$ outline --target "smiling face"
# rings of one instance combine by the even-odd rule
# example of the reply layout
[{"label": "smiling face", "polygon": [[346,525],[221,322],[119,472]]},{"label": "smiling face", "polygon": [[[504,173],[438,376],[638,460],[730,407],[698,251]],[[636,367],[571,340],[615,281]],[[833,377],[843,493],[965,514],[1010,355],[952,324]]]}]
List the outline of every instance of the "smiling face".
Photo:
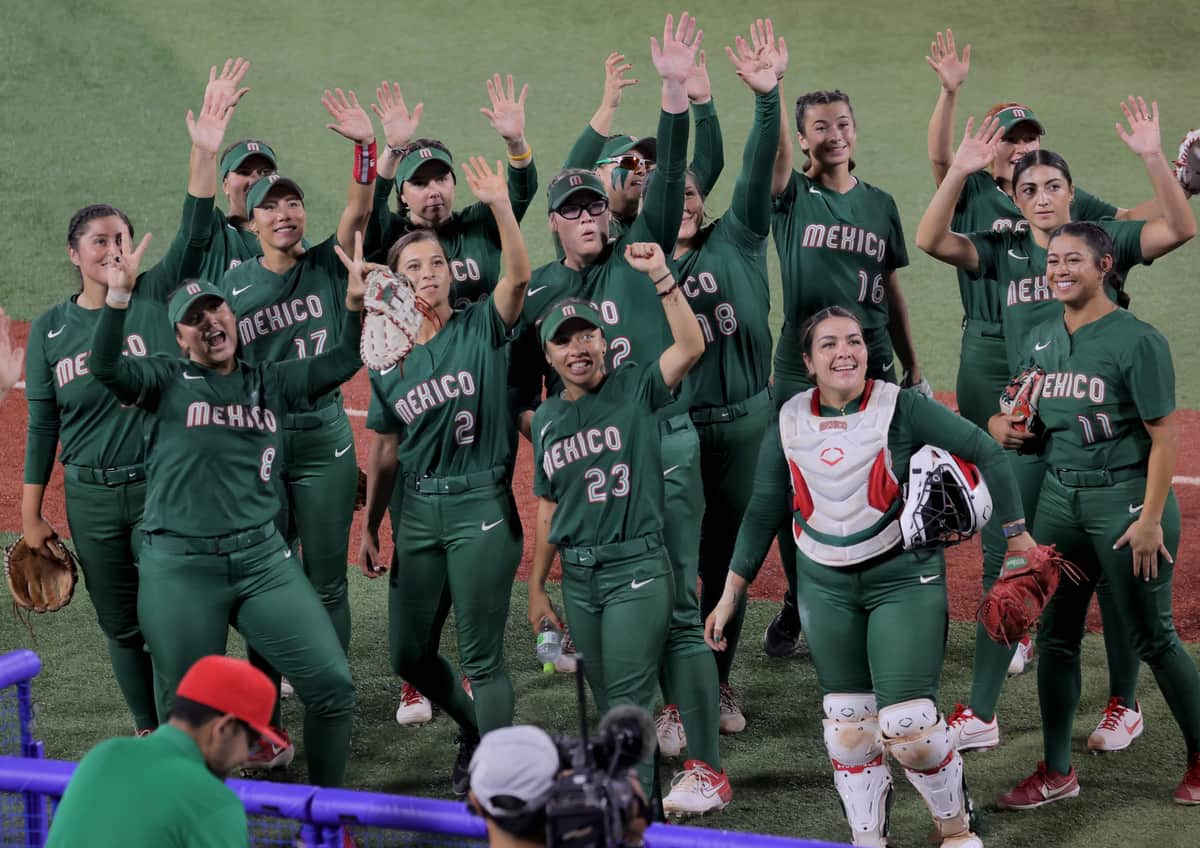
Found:
[{"label": "smiling face", "polygon": [[617,162],[606,162],[597,165],[596,171],[606,189],[611,207],[624,216],[636,215],[652,165],[641,153],[635,150],[631,150],[623,154]]},{"label": "smiling face", "polygon": [[855,319],[838,316],[831,316],[819,322],[812,331],[810,348],[804,355],[805,364],[821,392],[832,398],[851,399],[861,393],[865,386],[868,352],[859,323]]},{"label": "smiling face", "polygon": [[1059,226],[1070,221],[1070,208],[1074,193],[1071,183],[1062,171],[1052,166],[1038,164],[1021,171],[1013,188],[1014,201],[1024,218],[1029,221],[1031,226],[1048,234]]},{"label": "smiling face", "polygon": [[246,197],[250,188],[259,180],[276,172],[276,168],[271,159],[265,156],[255,155],[247,158],[235,169],[230,171],[223,179],[222,188],[227,198],[230,216],[235,217],[246,217]]},{"label": "smiling face", "polygon": [[607,243],[611,214],[606,199],[586,191],[576,191],[555,211],[550,214],[550,229],[558,238],[568,263],[580,268],[589,265],[599,257]]},{"label": "smiling face", "polygon": [[279,189],[270,191],[261,203],[253,210],[250,228],[258,237],[265,250],[269,248],[285,253],[303,240],[306,222],[306,213],[303,201],[289,186],[283,185]]},{"label": "smiling face", "polygon": [[1041,136],[1036,125],[1028,122],[1023,122],[1015,125],[1006,133],[997,146],[992,165],[993,176],[998,179],[1010,180],[1016,163],[1028,152],[1039,149]]},{"label": "smiling face", "polygon": [[424,165],[413,174],[412,178],[403,182],[400,188],[400,198],[407,208],[410,221],[417,226],[428,227],[436,227],[448,221],[453,211],[456,184],[452,170],[444,163],[435,161]]},{"label": "smiling face", "polygon": [[103,285],[107,285],[108,270],[115,257],[127,250],[132,250],[132,240],[127,225],[119,216],[111,215],[91,220],[77,239],[76,246],[68,246],[68,254],[71,262],[78,268],[84,280]]},{"label": "smiling face", "polygon": [[1056,299],[1066,306],[1078,308],[1098,297],[1104,297],[1104,279],[1113,266],[1112,254],[1097,255],[1090,245],[1082,238],[1074,235],[1060,234],[1052,239],[1048,245],[1046,267],[1047,280]]},{"label": "smiling face", "polygon": [[433,308],[438,309],[448,304],[451,284],[451,273],[443,248],[436,238],[416,240],[405,246],[397,256],[393,270],[406,276],[412,283],[415,288],[416,294]]},{"label": "smiling face", "polygon": [[176,338],[184,355],[190,360],[223,373],[229,373],[234,367],[237,348],[236,319],[228,304],[218,296],[198,298],[184,313],[180,321],[175,324]]},{"label": "smiling face", "polygon": [[607,346],[603,333],[600,329],[581,319],[573,319],[563,323],[553,337],[546,342],[545,351],[547,361],[565,383],[582,392],[592,391],[602,382],[605,374],[604,358]]},{"label": "smiling face", "polygon": [[678,238],[678,242],[686,244],[696,237],[702,224],[704,211],[704,200],[696,183],[694,175],[690,171],[687,175],[684,199],[684,208]]},{"label": "smiling face", "polygon": [[802,130],[798,135],[800,148],[817,164],[827,170],[843,164],[848,165],[853,155],[856,138],[855,122],[849,103],[842,101],[812,104],[806,106]]}]

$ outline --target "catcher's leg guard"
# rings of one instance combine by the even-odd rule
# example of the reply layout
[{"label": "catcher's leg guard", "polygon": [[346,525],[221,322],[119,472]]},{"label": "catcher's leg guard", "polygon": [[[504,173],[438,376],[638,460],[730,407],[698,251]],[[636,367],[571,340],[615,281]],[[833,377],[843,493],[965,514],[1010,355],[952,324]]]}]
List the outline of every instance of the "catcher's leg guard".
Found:
[{"label": "catcher's leg guard", "polygon": [[827,717],[824,721],[824,738],[834,771],[834,779],[852,834],[854,846],[886,846],[888,815],[891,798],[892,778],[884,756],[884,747],[876,711],[875,696],[869,693],[854,694],[832,693],[823,698],[823,707]]},{"label": "catcher's leg guard", "polygon": [[883,738],[889,753],[904,767],[907,778],[921,795],[934,818],[942,839],[954,844],[953,840],[970,835],[970,806],[965,784],[962,759],[952,743],[949,729],[933,701],[926,699],[915,699],[886,707],[879,711],[879,722]]}]

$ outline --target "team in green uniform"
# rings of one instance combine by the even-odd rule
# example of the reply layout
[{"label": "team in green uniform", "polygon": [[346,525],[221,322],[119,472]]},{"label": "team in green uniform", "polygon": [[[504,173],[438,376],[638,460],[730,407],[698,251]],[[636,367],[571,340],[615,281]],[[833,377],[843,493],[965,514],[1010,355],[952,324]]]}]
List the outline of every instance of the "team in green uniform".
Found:
[{"label": "team in green uniform", "polygon": [[[724,595],[706,623],[706,634],[715,649],[728,647],[724,632],[782,522],[795,526],[792,544],[797,550],[799,609],[824,700],[826,742],[855,845],[885,845],[891,779],[884,750],[901,763],[933,814],[943,846],[982,846],[970,829],[961,756],[954,749],[949,727],[935,705],[948,619],[944,556],[939,548],[903,550],[899,522],[900,480],[907,480],[910,456],[930,443],[978,464],[994,498],[994,521],[1013,526],[1022,520],[1018,492],[1002,453],[982,430],[917,392],[899,390],[893,383],[867,378],[870,347],[857,317],[842,307],[816,312],[800,336],[806,364],[818,387],[793,396],[781,406],[778,429],[764,440],[753,494],[737,541]],[[1024,532],[1010,540],[1014,550],[1033,546],[1033,540]]]},{"label": "team in green uniform", "polygon": [[[158,725],[151,660],[137,618],[138,579],[136,566],[141,540],[141,525],[146,489],[142,432],[143,412],[123,406],[93,377],[90,367],[92,340],[105,297],[107,269],[121,252],[131,246],[132,228],[124,213],[106,204],[84,207],[73,216],[68,231],[68,252],[83,281],[79,292],[35,319],[29,334],[26,382],[29,414],[22,510],[24,539],[33,548],[43,551],[56,533],[41,515],[45,490],[53,469],[55,447],[61,444],[68,521],[89,593],[106,640],[116,680],[139,731],[147,731]],[[184,223],[161,262],[140,277],[130,307],[122,348],[131,358],[176,351],[164,308],[154,295],[196,272],[205,231]]]},{"label": "team in green uniform", "polygon": [[[678,614],[677,568],[664,531],[665,462],[658,411],[671,405],[673,394],[703,350],[703,337],[658,243],[627,243],[621,251],[630,268],[642,274],[641,286],[659,299],[673,340],[647,368],[628,358],[610,370],[606,363],[608,342],[602,306],[576,297],[558,301],[543,315],[538,331],[547,359],[561,380],[562,390],[548,396],[533,418],[534,490],[539,499],[534,561],[530,578],[529,618],[535,632],[543,618],[559,621],[543,588],[556,553],[562,558],[564,603],[575,642],[586,659],[585,672],[601,711],[625,702],[652,709],[664,646]],[[667,814],[697,813],[725,807],[733,795],[724,771],[701,759],[689,759],[663,803]],[[645,762],[637,770],[648,798],[653,792],[653,767]],[[568,235],[563,244],[571,257],[573,239]]]},{"label": "team in green uniform", "polygon": [[[375,432],[368,465],[367,517],[362,554],[364,573],[374,577],[387,569],[379,555],[378,528],[389,503],[396,542],[389,581],[389,642],[393,669],[449,714],[460,726],[460,750],[454,773],[454,790],[462,796],[467,792],[467,764],[481,734],[512,722],[514,698],[511,679],[504,665],[503,640],[511,588],[522,553],[522,530],[510,486],[517,437],[508,403],[508,347],[520,316],[531,271],[520,229],[499,169],[494,175],[481,157],[463,167],[474,194],[492,210],[503,247],[505,270],[491,297],[456,311],[451,305],[451,265],[435,233],[427,229],[408,234],[397,243],[394,271],[406,275],[440,321],[424,320],[414,347],[403,364],[372,373],[367,427]],[[472,689],[473,703],[437,647],[449,609],[454,608],[460,663]]]},{"label": "team in green uniform", "polygon": [[[1179,508],[1171,488],[1176,453],[1174,371],[1167,341],[1155,330],[1112,302],[1105,278],[1119,272],[1117,248],[1107,232],[1094,224],[1065,224],[1048,243],[1047,282],[1063,313],[1034,325],[1024,337],[1025,361],[1047,372],[1036,411],[1044,429],[1045,470],[1035,519],[1039,540],[1056,545],[1061,555],[1084,571],[1085,580],[1064,580],[1047,606],[1038,631],[1039,664],[1038,678],[1045,757],[1033,774],[999,799],[1002,807],[1025,810],[1079,794],[1079,785],[1071,764],[1071,731],[1080,696],[1080,643],[1095,581],[1103,573],[1112,589],[1119,619],[1105,624],[1127,638],[1150,668],[1184,736],[1188,760],[1186,774],[1173,796],[1179,804],[1200,804],[1200,675],[1174,629],[1171,612],[1171,583],[1180,530]],[[1014,433],[1010,416],[996,415],[991,432],[1004,444],[1036,440],[1030,432]]]},{"label": "team in green uniform", "polygon": [[[998,287],[1001,299],[1001,324],[1009,370],[1016,372],[1024,358],[1018,347],[1032,326],[1062,313],[1045,279],[1046,246],[1052,229],[1070,220],[1074,192],[1068,167],[1059,155],[1041,149],[1025,154],[1014,169],[1012,181],[1016,204],[1029,227],[960,235],[950,228],[958,192],[969,177],[992,160],[1003,131],[1003,116],[987,119],[976,132],[970,128],[920,224],[916,241],[922,249],[966,272],[970,277]],[[1163,217],[1148,222],[1104,220],[1101,224],[1116,245],[1116,262],[1121,278],[1130,267],[1153,260],[1185,242],[1194,230],[1194,218],[1160,151],[1157,117],[1137,117],[1128,108],[1131,133],[1122,137],[1144,159]],[[992,747],[1000,741],[995,709],[1003,679],[1001,671],[1014,648],[1001,649],[984,644],[978,658],[987,668],[974,678],[969,705],[953,716],[961,748]],[[1138,665],[1127,649],[1109,640],[1110,685],[1123,687],[1109,694],[1133,712]],[[1034,453],[1010,454],[1010,462],[1018,478],[1025,510],[1035,516],[1045,461]],[[1003,553],[993,531],[985,530],[984,584],[989,586],[999,573]],[[1105,714],[1091,744],[1098,749],[1112,749],[1114,742],[1107,739]],[[1110,585],[1103,583],[1098,588],[1110,620],[1117,612]],[[1132,738],[1115,742],[1123,748]]]},{"label": "team in green uniform", "polygon": [[220,290],[205,281],[187,281],[171,299],[167,313],[186,358],[121,356],[132,283],[145,247],[145,238],[134,253],[115,256],[109,268],[106,302],[95,331],[90,365],[93,375],[121,401],[145,409],[146,495],[138,591],[139,620],[161,681],[159,715],[168,715],[175,684],[198,657],[224,651],[229,626],[234,624],[257,653],[290,679],[305,706],[305,741],[310,777],[316,783],[333,787],[341,783],[348,753],[354,694],[347,659],[329,618],[275,526],[280,500],[274,477],[285,446],[284,422],[295,408],[308,408],[352,376],[361,364],[358,354],[362,286],[351,284],[345,294],[347,311],[339,342],[323,355],[281,363],[249,364],[237,358],[237,320]]},{"label": "team in green uniform", "polygon": [[[484,298],[496,287],[501,275],[500,233],[488,205],[478,202],[454,212],[456,182],[451,154],[442,142],[428,138],[414,138],[425,104],[419,104],[409,112],[397,83],[383,84],[377,91],[377,103],[372,107],[382,123],[387,145],[380,161],[372,214],[364,242],[368,258],[379,263],[392,263],[391,249],[400,238],[414,230],[433,228],[441,242],[452,276],[451,303],[456,309]],[[526,85],[517,96],[512,76],[508,75],[506,87],[498,75],[486,83],[492,108],[483,111],[508,148],[507,190],[517,221],[521,220],[537,192],[537,174],[532,151],[524,136]],[[397,193],[397,212],[389,209],[388,200],[394,185]]]}]

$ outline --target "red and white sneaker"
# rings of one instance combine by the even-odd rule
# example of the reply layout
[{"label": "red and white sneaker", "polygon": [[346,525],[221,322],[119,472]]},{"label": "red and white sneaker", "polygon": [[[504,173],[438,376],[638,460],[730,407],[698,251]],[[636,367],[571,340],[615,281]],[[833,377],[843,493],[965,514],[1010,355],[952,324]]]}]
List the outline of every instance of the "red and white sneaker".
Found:
[{"label": "red and white sneaker", "polygon": [[725,734],[736,734],[745,730],[746,720],[740,708],[740,700],[737,694],[728,683],[722,683],[719,689],[719,705],[720,709],[719,732]]},{"label": "red and white sneaker", "polygon": [[1183,805],[1200,805],[1200,752],[1189,757],[1189,765],[1183,779],[1175,791],[1173,798],[1175,803]]},{"label": "red and white sneaker", "polygon": [[286,730],[279,728],[271,728],[285,740],[286,744],[281,747],[264,738],[260,738],[249,758],[242,766],[243,771],[261,771],[278,769],[287,767],[294,759],[295,749]]},{"label": "red and white sneaker", "polygon": [[998,803],[1001,808],[1012,810],[1025,810],[1032,809],[1054,802],[1078,796],[1080,789],[1073,766],[1066,775],[1049,771],[1045,762],[1039,762],[1036,771],[998,799]]},{"label": "red and white sneaker", "polygon": [[999,745],[998,721],[995,715],[989,723],[976,716],[971,708],[957,702],[952,713],[947,717],[946,722],[950,730],[951,740],[957,750],[961,752],[967,750],[991,750]]},{"label": "red and white sneaker", "polygon": [[665,757],[678,757],[687,745],[686,736],[677,707],[673,705],[666,705],[655,721],[657,739],[660,752]]},{"label": "red and white sneaker", "polygon": [[1089,736],[1087,742],[1088,749],[1097,753],[1125,750],[1144,731],[1144,723],[1139,702],[1135,702],[1135,708],[1125,707],[1121,697],[1111,697],[1096,728]]},{"label": "red and white sneaker", "polygon": [[432,705],[428,698],[422,695],[416,688],[406,681],[403,685],[400,702],[395,715],[397,723],[403,726],[417,726],[425,724],[432,720]]},{"label": "red and white sneaker", "polygon": [[732,789],[725,772],[717,772],[705,762],[700,760],[687,760],[684,764],[684,770],[674,776],[670,793],[663,799],[663,809],[665,814],[674,816],[697,815],[724,809],[732,799]]},{"label": "red and white sneaker", "polygon": [[1029,634],[1027,634],[1020,639],[1016,650],[1010,662],[1007,672],[1008,677],[1015,676],[1024,672],[1029,664],[1032,663],[1035,653],[1033,642]]}]

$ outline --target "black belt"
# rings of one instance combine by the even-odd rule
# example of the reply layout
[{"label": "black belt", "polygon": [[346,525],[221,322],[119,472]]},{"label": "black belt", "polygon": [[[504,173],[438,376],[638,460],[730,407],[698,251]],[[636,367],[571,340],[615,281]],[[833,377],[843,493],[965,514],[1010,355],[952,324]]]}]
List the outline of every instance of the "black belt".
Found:
[{"label": "black belt", "polygon": [[578,565],[591,566],[627,558],[640,554],[654,551],[663,547],[663,538],[660,532],[628,541],[591,546],[560,547],[559,552],[563,562]]},{"label": "black belt", "polygon": [[739,402],[723,406],[702,407],[690,410],[690,417],[694,424],[701,425],[717,423],[725,423],[760,410],[772,409],[772,402],[771,392],[769,388]]},{"label": "black belt", "polygon": [[1116,483],[1147,476],[1147,467],[1143,465],[1134,465],[1111,469],[1106,468],[1089,470],[1077,470],[1061,468],[1054,468],[1048,470],[1062,485],[1074,488],[1089,488],[1106,487]]},{"label": "black belt", "polygon": [[337,400],[311,412],[304,412],[288,413],[283,416],[283,428],[290,430],[311,430],[318,429],[323,425],[333,422],[342,417],[344,409],[342,399],[338,398]]},{"label": "black belt", "polygon": [[483,471],[469,473],[465,475],[440,477],[428,475],[420,477],[413,475],[405,475],[405,486],[423,494],[456,494],[492,485],[506,478],[507,468],[502,465]]},{"label": "black belt", "polygon": [[142,463],[124,466],[105,468],[95,468],[71,465],[64,466],[64,475],[66,479],[111,487],[118,487],[146,480],[145,468]]},{"label": "black belt", "polygon": [[169,533],[149,533],[145,535],[145,543],[151,547],[168,553],[187,554],[225,554],[251,547],[271,538],[276,532],[275,522],[268,522],[255,528],[219,537],[196,537],[182,536]]}]

